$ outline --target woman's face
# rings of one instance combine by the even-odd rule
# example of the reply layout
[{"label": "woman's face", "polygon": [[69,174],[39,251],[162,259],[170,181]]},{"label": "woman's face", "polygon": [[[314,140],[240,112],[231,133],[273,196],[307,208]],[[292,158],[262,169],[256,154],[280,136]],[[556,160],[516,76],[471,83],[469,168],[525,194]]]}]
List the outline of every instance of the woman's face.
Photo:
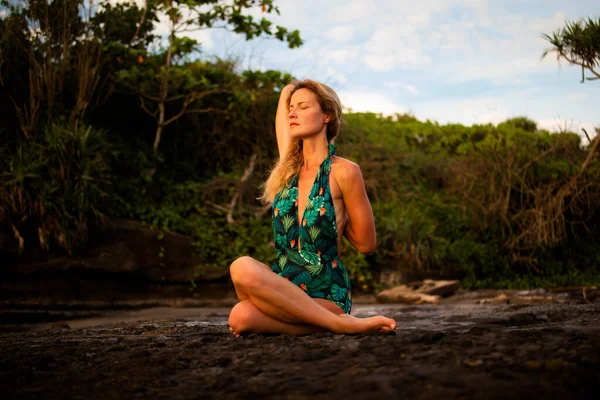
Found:
[{"label": "woman's face", "polygon": [[297,138],[304,138],[320,134],[321,132],[326,133],[326,121],[328,117],[322,110],[315,94],[308,89],[303,88],[294,92],[290,100],[288,119],[289,120],[291,136]]}]

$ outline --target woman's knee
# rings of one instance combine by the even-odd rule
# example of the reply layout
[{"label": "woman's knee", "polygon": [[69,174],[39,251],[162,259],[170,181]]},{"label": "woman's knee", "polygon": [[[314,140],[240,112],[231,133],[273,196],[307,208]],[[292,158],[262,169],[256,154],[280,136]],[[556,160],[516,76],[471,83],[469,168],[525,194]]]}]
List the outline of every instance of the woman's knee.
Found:
[{"label": "woman's knee", "polygon": [[230,266],[230,273],[232,281],[236,284],[247,287],[253,285],[259,285],[262,275],[268,271],[255,260],[248,256],[244,256],[235,260]]},{"label": "woman's knee", "polygon": [[250,330],[252,325],[252,321],[255,316],[256,312],[256,307],[248,300],[243,300],[235,305],[232,309],[230,313],[228,322],[230,326],[234,331],[239,333],[244,332]]}]

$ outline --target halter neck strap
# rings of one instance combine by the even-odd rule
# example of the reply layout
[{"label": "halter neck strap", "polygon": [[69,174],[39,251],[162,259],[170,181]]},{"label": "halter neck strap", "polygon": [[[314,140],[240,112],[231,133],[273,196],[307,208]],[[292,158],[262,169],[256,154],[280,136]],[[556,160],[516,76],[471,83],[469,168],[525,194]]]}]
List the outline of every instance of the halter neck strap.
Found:
[{"label": "halter neck strap", "polygon": [[336,155],[336,151],[334,150],[338,147],[334,144],[329,144],[328,147],[328,153],[329,157]]}]

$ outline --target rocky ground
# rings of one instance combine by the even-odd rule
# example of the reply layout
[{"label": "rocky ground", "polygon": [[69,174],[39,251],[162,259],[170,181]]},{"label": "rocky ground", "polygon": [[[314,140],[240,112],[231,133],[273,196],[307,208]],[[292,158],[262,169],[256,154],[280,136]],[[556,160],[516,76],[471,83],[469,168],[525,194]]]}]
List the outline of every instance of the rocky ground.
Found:
[{"label": "rocky ground", "polygon": [[7,324],[0,336],[0,390],[4,398],[97,398],[101,399],[122,398],[259,398],[376,399],[385,398],[426,399],[449,398],[480,399],[588,399],[597,398],[600,387],[600,304],[512,304],[497,293],[486,302],[467,292],[461,301],[447,301],[438,305],[361,304],[354,308],[353,315],[365,316],[381,313],[395,318],[399,326],[394,335],[347,335],[317,334],[298,337],[279,335],[272,336],[252,335],[239,340],[230,334],[227,325],[228,307],[130,309],[117,313],[97,312],[96,317],[29,325]]}]

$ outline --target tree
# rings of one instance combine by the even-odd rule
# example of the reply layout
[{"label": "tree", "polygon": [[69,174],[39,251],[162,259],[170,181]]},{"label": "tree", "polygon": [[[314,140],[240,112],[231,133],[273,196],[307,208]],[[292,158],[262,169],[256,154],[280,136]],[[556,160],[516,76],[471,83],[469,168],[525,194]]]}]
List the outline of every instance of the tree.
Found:
[{"label": "tree", "polygon": [[[215,111],[215,107],[203,107],[199,102],[202,98],[227,90],[223,85],[211,82],[203,76],[194,72],[194,67],[203,63],[189,61],[189,56],[198,50],[198,42],[185,36],[187,32],[204,29],[223,28],[245,36],[246,41],[262,35],[287,42],[290,48],[300,46],[302,41],[297,30],[290,31],[280,26],[273,27],[271,22],[264,18],[257,20],[246,12],[258,6],[264,14],[279,13],[278,8],[273,5],[274,0],[148,0],[146,6],[154,12],[163,13],[168,17],[168,36],[162,52],[152,55],[145,50],[132,55],[139,63],[128,70],[120,71],[119,80],[138,94],[142,109],[156,120],[156,131],[153,146],[154,156],[158,159],[158,148],[165,127],[187,113],[203,113]],[[173,104],[171,114],[167,115],[167,104]],[[141,65],[146,60],[151,61]]]},{"label": "tree", "polygon": [[[583,20],[572,22],[567,21],[565,28],[560,28],[550,35],[544,34],[541,36],[553,45],[553,48],[544,51],[542,58],[546,57],[549,53],[557,53],[557,59],[563,58],[571,64],[580,66],[582,71],[582,83],[586,80],[596,80],[600,79],[600,18],[596,19],[589,18],[587,21]],[[594,76],[585,77],[585,70],[586,70]]]}]

